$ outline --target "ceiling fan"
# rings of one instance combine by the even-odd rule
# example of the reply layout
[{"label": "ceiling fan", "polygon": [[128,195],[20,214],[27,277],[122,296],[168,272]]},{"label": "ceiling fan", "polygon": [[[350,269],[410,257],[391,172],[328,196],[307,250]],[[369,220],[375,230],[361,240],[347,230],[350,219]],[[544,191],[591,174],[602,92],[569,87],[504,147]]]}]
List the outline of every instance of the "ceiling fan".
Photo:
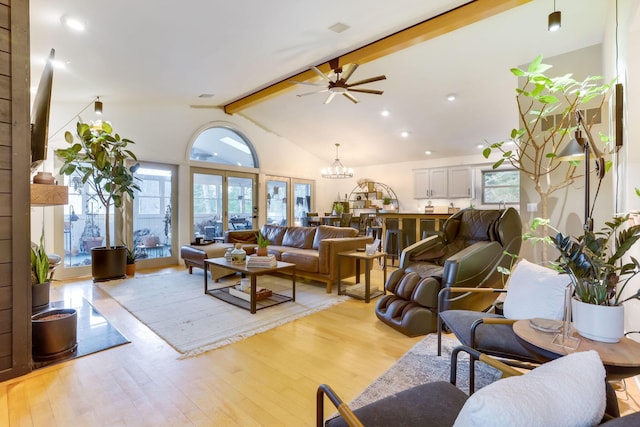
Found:
[{"label": "ceiling fan", "polygon": [[328,96],[323,104],[329,104],[336,94],[341,94],[350,100],[354,103],[358,103],[358,100],[351,92],[363,93],[381,95],[384,91],[369,89],[359,89],[354,87],[386,79],[386,76],[382,75],[365,79],[350,84],[346,81],[353,75],[359,64],[348,64],[340,68],[337,57],[329,62],[335,76],[335,80],[314,66],[310,68],[326,81],[320,83],[300,82],[295,82],[300,84],[316,86],[327,86],[320,90],[296,95],[302,97],[318,93],[329,92]]}]

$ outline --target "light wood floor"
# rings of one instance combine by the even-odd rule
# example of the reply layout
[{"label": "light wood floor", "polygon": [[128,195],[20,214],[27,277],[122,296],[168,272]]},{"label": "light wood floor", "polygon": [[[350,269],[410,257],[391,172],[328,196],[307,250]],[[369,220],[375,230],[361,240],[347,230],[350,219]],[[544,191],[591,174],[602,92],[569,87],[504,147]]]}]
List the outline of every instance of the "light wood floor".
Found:
[{"label": "light wood floor", "polygon": [[[180,360],[178,353],[88,280],[61,282],[53,287],[52,300],[79,298],[85,296],[133,343],[36,371],[19,378],[0,383],[0,426],[313,426],[315,421],[315,395],[318,384],[329,383],[347,403],[422,338],[408,338],[378,321],[374,313],[375,300],[369,304],[353,299],[266,332],[192,358]],[[638,392],[633,381],[627,381],[631,394],[621,390],[619,396],[624,410],[637,410]],[[376,270],[373,277],[378,282],[382,281],[380,271]],[[159,273],[155,270],[137,274]],[[326,414],[335,412],[327,408]]]}]

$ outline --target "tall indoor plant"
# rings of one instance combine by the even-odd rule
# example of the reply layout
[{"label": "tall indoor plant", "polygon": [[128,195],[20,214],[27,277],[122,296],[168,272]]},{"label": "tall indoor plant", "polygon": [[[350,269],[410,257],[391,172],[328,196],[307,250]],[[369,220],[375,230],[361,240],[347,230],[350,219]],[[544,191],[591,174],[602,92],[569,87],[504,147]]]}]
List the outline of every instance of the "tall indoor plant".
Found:
[{"label": "tall indoor plant", "polygon": [[[527,69],[512,68],[511,73],[520,79],[520,87],[516,88],[516,97],[520,128],[511,130],[510,139],[494,143],[483,151],[484,158],[488,158],[495,151],[502,155],[493,165],[494,170],[506,162],[521,172],[520,176],[532,182],[540,201],[539,215],[543,218],[550,218],[549,205],[549,197],[555,192],[568,187],[579,181],[583,176],[583,171],[575,161],[562,162],[557,157],[572,138],[575,127],[574,119],[578,110],[584,109],[588,105],[596,109],[602,110],[612,84],[598,84],[603,79],[598,76],[591,76],[581,81],[575,80],[570,74],[557,77],[549,77],[547,73],[551,66],[543,63],[541,54],[529,64]],[[587,116],[586,128],[589,132],[593,125]],[[543,261],[548,260],[546,248],[543,246]],[[606,143],[607,137],[601,137]],[[611,166],[609,161],[606,168]]]},{"label": "tall indoor plant", "polygon": [[[95,280],[105,280],[124,276],[126,263],[126,246],[111,246],[111,239],[109,226],[110,220],[110,206],[120,210],[126,197],[134,198],[134,191],[139,190],[134,173],[139,165],[128,166],[128,162],[137,160],[136,156],[128,147],[133,141],[120,137],[118,133],[114,133],[110,122],[100,121],[91,124],[78,121],[76,128],[76,138],[69,131],[65,132],[65,140],[71,145],[67,148],[55,150],[56,155],[64,161],[59,173],[69,176],[78,173],[83,184],[88,184],[95,193],[99,201],[105,209],[105,247],[92,249],[92,273]],[[97,261],[96,257],[106,256],[108,259]]]}]

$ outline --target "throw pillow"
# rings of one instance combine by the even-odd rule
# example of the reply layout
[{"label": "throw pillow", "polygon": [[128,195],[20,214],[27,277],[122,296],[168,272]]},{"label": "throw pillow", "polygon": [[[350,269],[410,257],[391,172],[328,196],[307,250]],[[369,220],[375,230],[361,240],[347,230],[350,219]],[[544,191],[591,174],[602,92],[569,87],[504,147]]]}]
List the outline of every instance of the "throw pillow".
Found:
[{"label": "throw pillow", "polygon": [[603,416],[606,404],[605,385],[605,370],[597,352],[591,351],[574,353],[544,364],[524,375],[502,379],[481,389],[469,397],[458,415],[454,426],[480,426],[484,427],[499,426],[521,427],[530,426],[561,427],[598,425]]},{"label": "throw pillow", "polygon": [[511,319],[527,319],[538,318],[562,320],[564,313],[564,302],[565,288],[570,282],[569,276],[565,274],[560,274],[554,270],[530,262],[524,259],[518,262],[507,283],[507,291],[504,303],[504,317]]}]

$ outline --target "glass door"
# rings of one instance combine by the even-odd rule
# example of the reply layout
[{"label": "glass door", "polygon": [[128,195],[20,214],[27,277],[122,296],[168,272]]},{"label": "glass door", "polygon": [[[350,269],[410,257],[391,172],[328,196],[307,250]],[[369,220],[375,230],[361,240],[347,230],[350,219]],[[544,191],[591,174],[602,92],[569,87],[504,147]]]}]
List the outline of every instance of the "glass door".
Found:
[{"label": "glass door", "polygon": [[288,198],[289,180],[271,179],[266,180],[266,192],[267,214],[266,223],[271,224],[285,226],[288,224]]},{"label": "glass door", "polygon": [[293,182],[293,212],[294,224],[297,226],[306,225],[307,212],[313,212],[313,181],[294,179]]},{"label": "glass door", "polygon": [[192,240],[199,238],[203,240],[222,240],[225,230],[231,230],[254,229],[257,213],[256,194],[255,189],[257,178],[255,174],[197,168],[192,168]]},{"label": "glass door", "polygon": [[140,258],[138,262],[146,266],[150,266],[148,261],[160,258],[169,258],[176,253],[173,247],[174,202],[173,197],[175,193],[174,188],[175,167],[170,165],[152,164],[142,164],[135,174],[140,190],[136,192],[132,205],[132,229],[127,231],[127,235],[132,237],[124,240],[128,246],[136,251]]}]

